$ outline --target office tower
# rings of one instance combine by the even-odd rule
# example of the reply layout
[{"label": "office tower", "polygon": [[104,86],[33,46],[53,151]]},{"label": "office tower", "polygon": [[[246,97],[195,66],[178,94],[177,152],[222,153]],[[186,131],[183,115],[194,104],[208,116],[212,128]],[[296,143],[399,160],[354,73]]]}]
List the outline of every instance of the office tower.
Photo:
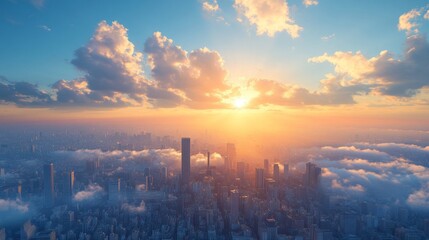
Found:
[{"label": "office tower", "polygon": [[227,143],[227,148],[225,162],[225,168],[229,173],[235,167],[236,163],[236,151],[235,144],[231,143]]},{"label": "office tower", "polygon": [[269,161],[268,159],[264,159],[264,172],[267,177],[270,175],[269,166]]},{"label": "office tower", "polygon": [[274,169],[273,171],[274,179],[278,184],[280,181],[280,173],[279,164],[275,163],[277,164],[274,164]]},{"label": "office tower", "polygon": [[182,138],[181,143],[181,152],[182,170],[181,168],[182,174],[182,183],[184,184],[188,184],[190,179],[191,170],[190,161],[190,151],[191,153],[190,146],[190,138]]},{"label": "office tower", "polygon": [[284,179],[288,179],[289,177],[289,165],[286,163],[283,164],[284,168],[283,175]]},{"label": "office tower", "polygon": [[116,178],[118,179],[114,179],[110,181],[109,180],[108,191],[108,196],[109,202],[111,202],[112,203],[120,200],[121,187],[121,183],[120,178]]},{"label": "office tower", "polygon": [[211,175],[210,164],[210,153],[208,150],[207,155],[207,175]]},{"label": "office tower", "polygon": [[149,175],[148,177],[147,175],[145,179],[146,191],[152,190],[153,188],[153,176]]},{"label": "office tower", "polygon": [[309,161],[306,165],[306,170],[304,182],[308,187],[316,187],[319,183],[319,179],[321,172],[321,168],[318,167],[314,164],[310,162]]},{"label": "office tower", "polygon": [[52,206],[54,203],[54,167],[53,163],[49,163],[51,164],[45,164],[43,168],[44,170],[44,192],[45,202],[46,206]]},{"label": "office tower", "polygon": [[66,184],[67,182],[66,188],[67,186],[66,193],[68,198],[71,200],[74,194],[74,187],[75,177],[74,172],[72,169],[67,175],[67,179]]},{"label": "office tower", "polygon": [[264,169],[258,168],[256,170],[256,188],[259,189],[259,190],[264,188]]},{"label": "office tower", "polygon": [[245,176],[246,166],[245,162],[237,162],[237,177],[240,178],[240,181],[243,182],[245,181]]},{"label": "office tower", "polygon": [[162,166],[164,167],[161,167],[161,177],[162,175],[161,179],[164,184],[168,179],[168,168],[166,166]]},{"label": "office tower", "polygon": [[236,223],[238,222],[239,212],[239,191],[236,189],[234,189],[230,191],[230,218],[231,224]]}]

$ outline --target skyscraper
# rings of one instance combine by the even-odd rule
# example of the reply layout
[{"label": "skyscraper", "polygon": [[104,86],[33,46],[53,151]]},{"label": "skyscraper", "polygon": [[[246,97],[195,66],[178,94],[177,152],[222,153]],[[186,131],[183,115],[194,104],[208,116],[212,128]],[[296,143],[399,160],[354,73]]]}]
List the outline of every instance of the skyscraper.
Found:
[{"label": "skyscraper", "polygon": [[256,170],[256,188],[259,190],[264,188],[264,169],[258,168]]},{"label": "skyscraper", "polygon": [[225,169],[229,172],[233,169],[235,168],[236,162],[236,151],[235,144],[231,143],[227,143],[227,148],[225,162]]},{"label": "skyscraper", "polygon": [[116,178],[118,179],[112,179],[109,181],[108,190],[108,199],[110,203],[114,203],[120,200],[121,198],[121,182],[120,178]]},{"label": "skyscraper", "polygon": [[234,189],[230,191],[230,218],[231,224],[236,223],[237,223],[239,216],[239,191],[236,189]]},{"label": "skyscraper", "polygon": [[289,175],[289,164],[285,163],[283,164],[284,168],[283,175],[285,176],[283,176],[285,180],[288,179]]},{"label": "skyscraper", "polygon": [[245,174],[246,168],[246,163],[244,162],[237,162],[237,177],[241,179],[240,180],[241,182],[245,182],[245,178],[246,178]]},{"label": "skyscraper", "polygon": [[264,159],[264,172],[267,177],[270,175],[269,166],[269,161],[268,159]]},{"label": "skyscraper", "polygon": [[67,175],[67,190],[66,188],[67,197],[71,200],[74,194],[74,185],[75,177],[74,172],[72,169]]},{"label": "skyscraper", "polygon": [[45,202],[46,206],[52,206],[54,203],[54,167],[53,163],[49,163],[51,164],[45,164],[43,168],[44,180],[44,192]]},{"label": "skyscraper", "polygon": [[319,179],[321,172],[321,168],[318,167],[314,164],[310,162],[306,163],[306,171],[304,181],[307,187],[316,187],[319,183]]},{"label": "skyscraper", "polygon": [[191,169],[190,162],[190,151],[191,153],[190,146],[190,138],[182,138],[181,143],[181,149],[182,173],[182,183],[184,184],[188,184],[189,182]]},{"label": "skyscraper", "polygon": [[280,173],[279,164],[275,163],[277,164],[274,164],[274,169],[273,174],[274,178],[277,183],[280,181]]}]

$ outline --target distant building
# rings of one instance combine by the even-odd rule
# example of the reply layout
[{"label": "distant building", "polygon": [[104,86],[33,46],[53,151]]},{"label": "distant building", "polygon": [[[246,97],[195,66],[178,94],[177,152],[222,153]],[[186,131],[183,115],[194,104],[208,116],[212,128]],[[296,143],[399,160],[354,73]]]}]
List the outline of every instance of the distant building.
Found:
[{"label": "distant building", "polygon": [[289,164],[285,163],[283,165],[284,167],[283,172],[283,176],[286,181],[289,177]]},{"label": "distant building", "polygon": [[237,162],[237,177],[241,179],[240,180],[241,182],[245,182],[246,174],[245,175],[246,169],[246,163],[244,162]]},{"label": "distant building", "polygon": [[304,178],[304,182],[306,186],[311,187],[316,187],[318,186],[321,172],[321,168],[318,167],[314,164],[310,162],[309,161],[306,165],[306,170]]},{"label": "distant building", "polygon": [[121,180],[122,179],[119,178],[109,181],[108,190],[108,198],[109,202],[113,203],[119,201],[121,197]]},{"label": "distant building", "polygon": [[235,168],[236,164],[236,149],[235,144],[231,143],[227,143],[227,148],[225,162],[225,169],[229,172],[233,169]]},{"label": "distant building", "polygon": [[274,164],[273,171],[273,175],[274,179],[278,184],[280,181],[280,171],[279,164],[275,163],[277,164]]},{"label": "distant building", "polygon": [[234,189],[230,191],[230,218],[231,224],[233,224],[238,222],[239,212],[239,191],[236,189]]},{"label": "distant building", "polygon": [[258,168],[256,170],[256,184],[255,184],[257,189],[264,189],[264,183],[265,179],[264,174],[264,169]]},{"label": "distant building", "polygon": [[264,159],[264,171],[266,176],[269,176],[270,174],[269,161],[268,159]]},{"label": "distant building", "polygon": [[184,184],[188,184],[190,179],[191,170],[190,161],[191,150],[190,149],[190,138],[182,138],[181,143],[181,156],[182,170],[181,168],[182,174],[182,183]]},{"label": "distant building", "polygon": [[54,203],[55,192],[54,191],[54,164],[52,163],[48,164],[45,164],[43,168],[44,182],[44,191],[45,205],[48,206],[52,206]]}]

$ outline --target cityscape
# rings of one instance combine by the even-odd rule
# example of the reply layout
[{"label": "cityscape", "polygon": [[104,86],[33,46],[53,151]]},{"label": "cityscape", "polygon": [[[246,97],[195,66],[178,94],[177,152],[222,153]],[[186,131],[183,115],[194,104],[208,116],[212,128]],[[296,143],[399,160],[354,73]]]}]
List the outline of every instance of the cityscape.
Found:
[{"label": "cityscape", "polygon": [[0,240],[429,240],[429,0],[336,0],[129,0],[125,1],[105,0],[0,0]]}]

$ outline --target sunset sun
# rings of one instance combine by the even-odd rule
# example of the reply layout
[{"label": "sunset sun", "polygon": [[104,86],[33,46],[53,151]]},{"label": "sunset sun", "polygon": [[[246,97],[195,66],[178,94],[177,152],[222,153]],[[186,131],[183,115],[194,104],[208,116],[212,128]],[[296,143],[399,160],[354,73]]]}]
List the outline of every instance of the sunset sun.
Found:
[{"label": "sunset sun", "polygon": [[248,100],[244,98],[238,98],[233,101],[233,106],[237,109],[241,109],[246,107],[248,103]]}]

